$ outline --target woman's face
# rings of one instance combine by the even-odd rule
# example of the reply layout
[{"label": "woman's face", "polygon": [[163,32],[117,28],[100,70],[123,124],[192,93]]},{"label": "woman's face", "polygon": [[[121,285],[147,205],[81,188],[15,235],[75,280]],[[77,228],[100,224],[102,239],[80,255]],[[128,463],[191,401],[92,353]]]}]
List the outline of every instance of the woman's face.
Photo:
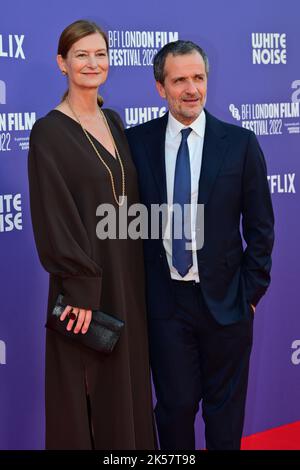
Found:
[{"label": "woman's face", "polygon": [[69,80],[69,88],[73,87],[82,89],[91,88],[89,89],[97,88],[104,83],[107,77],[109,65],[108,51],[107,50],[104,38],[98,33],[94,33],[83,38],[74,43],[68,52],[66,59],[63,59],[59,54],[57,58],[59,67],[62,71],[66,72]]}]

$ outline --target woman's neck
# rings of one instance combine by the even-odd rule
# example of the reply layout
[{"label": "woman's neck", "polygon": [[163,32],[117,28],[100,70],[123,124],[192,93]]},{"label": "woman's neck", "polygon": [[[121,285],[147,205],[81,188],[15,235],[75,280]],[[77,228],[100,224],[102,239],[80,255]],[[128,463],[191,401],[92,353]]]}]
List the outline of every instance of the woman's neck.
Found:
[{"label": "woman's neck", "polygon": [[97,91],[94,90],[90,90],[83,93],[73,92],[70,90],[65,101],[70,104],[71,108],[75,110],[77,115],[81,117],[89,118],[99,114],[98,104],[97,99]]}]

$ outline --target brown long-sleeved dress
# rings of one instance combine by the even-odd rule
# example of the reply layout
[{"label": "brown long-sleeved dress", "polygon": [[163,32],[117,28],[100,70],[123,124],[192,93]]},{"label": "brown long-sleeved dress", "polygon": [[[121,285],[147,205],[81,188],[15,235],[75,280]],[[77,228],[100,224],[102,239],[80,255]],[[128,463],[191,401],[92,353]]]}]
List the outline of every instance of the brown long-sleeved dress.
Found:
[{"label": "brown long-sleeved dress", "polygon": [[[83,347],[55,332],[47,331],[46,342],[46,449],[154,449],[154,438],[152,406],[145,310],[143,264],[141,240],[121,239],[99,239],[96,234],[96,226],[100,219],[96,214],[96,208],[102,203],[109,203],[116,207],[117,218],[120,210],[114,201],[108,172],[99,159],[78,123],[58,110],[54,110],[34,124],[30,139],[29,172],[31,213],[36,244],[41,262],[50,275],[48,314],[52,309],[59,293],[64,293],[65,304],[88,309],[99,309],[114,314],[126,322],[118,344],[111,355],[106,356]],[[104,110],[124,165],[126,178],[126,194],[129,205],[138,202],[138,193],[136,175],[118,114],[110,110]],[[121,195],[121,173],[119,164],[99,142],[91,136],[98,150],[113,172],[117,195]]]}]

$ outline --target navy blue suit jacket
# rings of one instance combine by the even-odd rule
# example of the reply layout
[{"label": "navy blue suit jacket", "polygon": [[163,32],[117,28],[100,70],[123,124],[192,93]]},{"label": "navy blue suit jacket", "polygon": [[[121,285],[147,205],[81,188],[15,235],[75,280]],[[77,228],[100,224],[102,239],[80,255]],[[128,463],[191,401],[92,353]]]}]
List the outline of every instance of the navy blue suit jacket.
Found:
[{"label": "navy blue suit jacket", "polygon": [[[220,324],[231,324],[250,314],[250,304],[256,305],[267,289],[270,282],[271,256],[274,238],[274,220],[264,157],[254,133],[243,128],[220,121],[206,111],[206,123],[199,189],[198,204],[204,204],[204,247],[197,251],[197,255],[201,289],[207,305],[211,313]],[[168,118],[167,114],[162,117],[126,130],[132,155],[138,174],[141,201],[150,210],[151,204],[162,204],[167,202],[167,196],[165,166],[165,135]],[[154,240],[149,239],[144,242],[148,314],[150,318],[170,318],[175,310],[172,282],[162,239]],[[245,249],[242,240],[242,233],[245,243]]]}]

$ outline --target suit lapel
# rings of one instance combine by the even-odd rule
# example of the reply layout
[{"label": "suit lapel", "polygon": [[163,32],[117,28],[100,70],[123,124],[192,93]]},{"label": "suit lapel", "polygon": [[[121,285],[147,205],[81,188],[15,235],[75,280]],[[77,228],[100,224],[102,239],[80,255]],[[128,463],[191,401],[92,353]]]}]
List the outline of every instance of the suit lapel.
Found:
[{"label": "suit lapel", "polygon": [[148,160],[154,179],[156,183],[160,198],[161,203],[167,203],[166,177],[165,162],[165,138],[166,128],[168,120],[168,112],[163,117],[158,119],[154,121],[152,126],[148,130],[147,140],[145,141],[146,149],[148,156]]},{"label": "suit lapel", "polygon": [[[228,147],[228,143],[226,137],[226,132],[221,122],[206,111],[206,123],[201,170],[199,185],[198,202],[204,204],[208,202],[214,183],[220,169]],[[147,139],[145,139],[145,145],[148,156],[148,160],[160,197],[160,203],[167,203],[166,175],[165,164],[165,136],[168,119],[168,112],[163,117],[153,121],[152,125],[147,131]]]},{"label": "suit lapel", "polygon": [[206,123],[201,170],[199,185],[198,203],[204,204],[208,202],[215,180],[219,171],[228,147],[225,130],[221,122],[205,111],[206,115]]}]

